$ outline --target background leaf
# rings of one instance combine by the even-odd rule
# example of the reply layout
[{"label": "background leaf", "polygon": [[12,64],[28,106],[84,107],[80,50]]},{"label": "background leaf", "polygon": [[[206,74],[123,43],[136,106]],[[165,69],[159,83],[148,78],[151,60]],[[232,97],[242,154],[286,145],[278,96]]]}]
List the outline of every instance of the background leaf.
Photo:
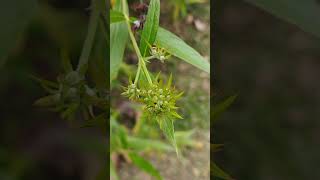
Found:
[{"label": "background leaf", "polygon": [[218,104],[213,106],[213,110],[210,112],[212,113],[211,116],[214,121],[222,112],[223,112],[233,103],[237,96],[238,95],[235,95],[231,96],[226,99],[222,102]]},{"label": "background leaf", "polygon": [[226,173],[221,169],[214,163],[211,163],[211,170],[214,177],[218,177],[225,180],[233,180],[233,178],[231,178],[231,176]]},{"label": "background leaf", "polygon": [[160,180],[161,179],[163,178],[161,177],[159,172],[147,161],[141,157],[137,154],[133,152],[132,152],[128,154],[130,155],[129,156],[133,163],[134,164],[141,169],[153,176]]},{"label": "background leaf", "polygon": [[140,137],[127,136],[128,144],[129,148],[131,148],[138,151],[147,150],[149,149],[163,151],[173,151],[174,149],[169,145],[165,143],[158,140],[148,139],[138,138]]},{"label": "background leaf", "polygon": [[315,0],[244,0],[276,16],[285,20],[298,26],[305,31],[313,34],[320,37],[320,6],[319,1]]},{"label": "background leaf", "polygon": [[110,23],[114,23],[124,21],[125,19],[125,18],[122,12],[111,10],[110,11]]},{"label": "background leaf", "polygon": [[155,42],[159,25],[160,7],[160,1],[158,0],[151,0],[149,5],[149,9],[147,14],[146,19],[142,33],[141,32],[140,47],[141,55],[144,57],[148,55],[148,50],[149,48],[148,43],[152,45]]},{"label": "background leaf", "polygon": [[176,142],[178,147],[181,149],[185,147],[202,147],[202,143],[196,140],[194,140],[192,136],[194,135],[195,131],[193,128],[192,130],[182,131],[176,131],[175,134]]},{"label": "background leaf", "polygon": [[[112,10],[110,10],[110,20],[111,20],[110,22],[111,24],[114,23],[125,21],[125,18],[123,13],[118,11]],[[138,19],[134,17],[129,17],[129,21],[132,22],[133,22]]]},{"label": "background leaf", "polygon": [[[118,22],[120,23],[115,23],[110,25],[110,31],[111,36],[110,43],[111,48],[110,51],[110,82],[114,79],[116,78],[118,72],[123,59],[125,47],[128,39],[128,31],[127,26],[125,22]],[[121,11],[123,7],[122,6],[119,0],[117,4],[116,4],[114,8],[118,11]]]},{"label": "background leaf", "polygon": [[182,40],[178,37],[172,33],[160,27],[157,34],[156,43],[161,46],[160,47],[164,48],[170,53],[175,56],[200,69],[208,73],[210,73],[210,66],[209,62],[204,59],[198,52],[188,45]]}]

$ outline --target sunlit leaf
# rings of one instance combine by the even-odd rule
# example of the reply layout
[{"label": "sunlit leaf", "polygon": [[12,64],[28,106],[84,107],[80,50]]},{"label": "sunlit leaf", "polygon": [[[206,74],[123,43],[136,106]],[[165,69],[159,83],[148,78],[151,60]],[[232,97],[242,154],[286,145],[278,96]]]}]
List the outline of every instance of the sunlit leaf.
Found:
[{"label": "sunlit leaf", "polygon": [[141,34],[140,45],[140,46],[141,55],[144,57],[148,55],[149,45],[150,43],[151,45],[155,42],[158,30],[159,25],[160,7],[160,1],[158,0],[151,0],[149,5],[148,12],[146,18],[146,22],[145,22],[143,30]]},{"label": "sunlit leaf", "polygon": [[[117,75],[120,68],[120,66],[123,60],[124,52],[125,48],[128,38],[129,33],[128,32],[127,26],[125,22],[118,22],[120,23],[115,23],[110,25],[110,36],[111,34],[110,43],[110,82],[114,79],[115,79]],[[121,11],[123,7],[122,6],[120,1],[115,5],[114,10]]]},{"label": "sunlit leaf", "polygon": [[165,48],[168,52],[182,60],[183,60],[192,65],[208,73],[210,73],[210,66],[209,62],[202,57],[198,52],[187,44],[181,39],[177,36],[165,29],[160,27],[157,34],[156,42],[160,47]]},{"label": "sunlit leaf", "polygon": [[157,121],[159,124],[161,130],[162,130],[166,137],[171,143],[175,148],[177,154],[179,157],[179,153],[175,137],[174,132],[174,127],[173,120],[170,116],[162,115],[164,116],[157,117]]},{"label": "sunlit leaf", "polygon": [[123,13],[118,11],[110,10],[110,23],[115,23],[123,21],[125,21],[125,17]]}]

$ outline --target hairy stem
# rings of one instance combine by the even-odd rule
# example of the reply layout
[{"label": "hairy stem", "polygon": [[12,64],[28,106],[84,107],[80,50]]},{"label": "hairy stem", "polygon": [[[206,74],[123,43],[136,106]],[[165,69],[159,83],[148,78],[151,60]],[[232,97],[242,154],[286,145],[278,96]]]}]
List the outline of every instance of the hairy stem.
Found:
[{"label": "hairy stem", "polygon": [[92,12],[90,17],[88,31],[83,47],[82,51],[77,68],[77,71],[82,74],[85,74],[85,70],[86,71],[89,58],[92,48],[96,31],[97,29],[99,18],[99,14],[98,9],[96,6],[95,0],[92,0],[91,2],[91,6]]}]

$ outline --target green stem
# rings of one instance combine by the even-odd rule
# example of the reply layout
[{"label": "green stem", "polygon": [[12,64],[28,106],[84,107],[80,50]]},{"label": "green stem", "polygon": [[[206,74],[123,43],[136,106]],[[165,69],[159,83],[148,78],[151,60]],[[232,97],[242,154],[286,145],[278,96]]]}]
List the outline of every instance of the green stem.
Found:
[{"label": "green stem", "polygon": [[139,64],[142,68],[142,69],[146,76],[149,83],[149,84],[153,84],[150,76],[146,66],[143,59],[139,61],[144,63],[139,63]]},{"label": "green stem", "polygon": [[96,6],[95,0],[92,0],[91,4],[92,12],[91,16],[90,17],[88,31],[83,47],[82,51],[77,68],[77,71],[82,74],[85,74],[85,70],[86,71],[89,58],[93,45],[95,34],[96,32],[99,19],[99,14],[98,10]]},{"label": "green stem", "polygon": [[144,118],[141,118],[141,117],[137,119],[137,123],[135,125],[133,129],[133,134],[138,135],[138,133],[139,133],[142,126],[144,122]]},{"label": "green stem", "polygon": [[134,36],[131,30],[131,29],[128,16],[126,15],[125,15],[128,28],[130,37],[134,48],[139,60],[139,67],[140,65],[142,69],[146,76],[149,83],[150,84],[152,84],[152,81],[148,71],[146,67],[146,65],[143,58],[141,54],[138,46]]},{"label": "green stem", "polygon": [[123,0],[123,11],[126,21],[126,22],[128,29],[130,38],[134,48],[139,60],[138,69],[141,68],[144,73],[145,74],[149,84],[152,84],[152,81],[148,71],[145,63],[143,58],[141,54],[135,38],[131,30],[130,21],[130,20],[127,14],[124,9],[127,7],[125,7],[126,3],[125,0]]},{"label": "green stem", "polygon": [[[136,84],[140,75],[141,70],[141,68],[144,73],[145,74],[149,84],[152,84],[152,81],[146,66],[145,61],[141,54],[135,38],[131,30],[130,21],[128,15],[124,10],[126,5],[126,0],[124,0],[122,1],[123,5],[123,12],[125,16],[126,22],[128,29],[130,37],[131,40],[134,48],[139,60],[137,73],[136,76],[135,81],[134,83]],[[139,121],[138,121],[134,128],[134,133],[136,134],[138,133],[140,129],[142,124],[141,120]]]},{"label": "green stem", "polygon": [[141,68],[140,64],[138,67],[138,68],[135,79],[134,84],[137,84],[140,74]]},{"label": "green stem", "polygon": [[151,59],[155,58],[155,56],[151,56],[143,58],[146,60],[144,61],[147,61]]}]

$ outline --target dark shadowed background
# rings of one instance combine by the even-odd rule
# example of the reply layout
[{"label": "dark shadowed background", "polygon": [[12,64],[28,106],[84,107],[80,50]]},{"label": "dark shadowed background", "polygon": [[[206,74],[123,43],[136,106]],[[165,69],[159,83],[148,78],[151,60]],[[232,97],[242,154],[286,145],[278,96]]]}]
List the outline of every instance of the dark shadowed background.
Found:
[{"label": "dark shadowed background", "polygon": [[7,0],[1,1],[0,12],[0,99],[0,180],[23,179],[33,180],[42,179],[50,180],[95,179],[104,172],[100,172],[105,164],[105,139],[98,128],[72,128],[67,121],[62,120],[58,113],[52,112],[43,107],[32,106],[35,100],[47,94],[38,83],[32,79],[31,75],[54,81],[62,70],[60,63],[60,53],[62,48],[68,52],[72,60],[73,66],[77,63],[87,31],[87,26],[89,15],[89,0],[37,0]]},{"label": "dark shadowed background", "polygon": [[320,39],[303,31],[297,27],[273,16],[268,13],[242,1],[230,0],[215,1],[216,20],[214,36],[214,73],[215,83],[213,87],[217,100],[232,95],[239,94],[233,105],[217,120],[214,129],[215,143],[224,143],[224,149],[215,155],[215,159],[220,166],[233,177],[240,180],[299,180],[320,179],[319,163],[320,159],[320,85],[319,81],[320,69]]}]

